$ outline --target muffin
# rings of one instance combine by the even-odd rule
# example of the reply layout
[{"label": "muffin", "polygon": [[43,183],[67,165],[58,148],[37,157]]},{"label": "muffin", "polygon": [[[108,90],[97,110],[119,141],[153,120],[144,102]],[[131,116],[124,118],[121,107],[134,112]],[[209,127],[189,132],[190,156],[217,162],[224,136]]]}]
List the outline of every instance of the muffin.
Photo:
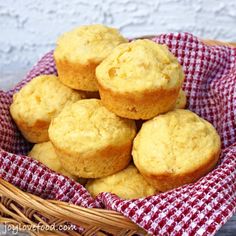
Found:
[{"label": "muffin", "polygon": [[194,182],[214,168],[219,158],[221,143],[219,135],[213,126],[208,122],[189,110],[177,109],[175,110],[158,116],[144,123],[138,134],[134,140],[133,148],[132,152],[134,163],[137,168],[149,183],[159,191],[163,192],[185,184]]},{"label": "muffin", "polygon": [[93,197],[96,197],[99,193],[104,192],[109,192],[113,193],[122,198],[127,199],[131,199],[144,197],[156,194],[156,189],[149,184],[147,182],[143,177],[138,171],[136,167],[131,164],[127,167],[127,168],[115,174],[105,177],[99,179],[91,180],[87,183],[85,187],[90,193]]},{"label": "muffin", "polygon": [[128,41],[123,37],[122,37],[118,30],[101,25],[89,25],[87,26],[82,26],[64,34],[58,39],[56,48],[54,53],[54,57],[59,77],[62,83],[74,89],[89,91],[98,91],[96,79],[95,72],[96,67],[110,54],[114,47],[118,45]]},{"label": "muffin", "polygon": [[59,160],[51,142],[47,141],[49,142],[38,143],[40,144],[35,144],[32,149],[28,154],[28,156],[32,157],[34,159],[39,161],[52,170],[59,173],[69,177],[73,179],[77,179],[76,177],[72,175],[63,168]]},{"label": "muffin", "polygon": [[103,103],[109,110],[122,117],[133,119],[149,119],[157,115],[168,111],[174,108],[182,83],[184,79],[184,74],[181,66],[165,45],[157,44],[150,40],[144,39],[122,44],[116,47],[110,54],[96,69],[96,73],[100,96]]},{"label": "muffin", "polygon": [[85,99],[69,105],[65,107],[59,115],[53,119],[49,128],[49,135],[50,139],[53,144],[63,166],[66,170],[76,176],[86,178],[98,178],[110,175],[123,169],[130,163],[132,142],[136,132],[135,121],[130,120],[119,117],[112,113],[103,106],[100,100],[96,99]]},{"label": "muffin", "polygon": [[184,109],[186,105],[187,101],[186,95],[185,90],[184,92],[181,88],[175,105],[175,109]]},{"label": "muffin", "polygon": [[56,76],[52,75],[43,75],[34,78],[27,84],[18,92],[13,96],[13,102],[10,107],[10,112],[19,129],[25,138],[29,141],[33,143],[37,143],[44,142],[49,140],[48,133],[48,128],[52,118],[59,113],[60,110],[68,103],[74,102],[82,98],[79,93],[65,86],[60,82]]}]

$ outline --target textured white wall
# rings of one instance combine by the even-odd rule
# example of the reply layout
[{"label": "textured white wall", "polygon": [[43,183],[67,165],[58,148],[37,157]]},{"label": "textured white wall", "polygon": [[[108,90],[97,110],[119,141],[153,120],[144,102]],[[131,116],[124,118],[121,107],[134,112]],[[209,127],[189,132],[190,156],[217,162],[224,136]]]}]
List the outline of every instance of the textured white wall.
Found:
[{"label": "textured white wall", "polygon": [[81,24],[102,23],[119,28],[125,36],[135,36],[147,34],[156,34],[164,32],[184,31],[191,32],[196,35],[205,38],[214,38],[222,40],[236,41],[236,0],[221,1],[217,0],[70,0],[66,1],[54,0],[49,0],[45,1],[39,0],[0,0],[0,87],[3,87],[3,78],[10,81],[7,87],[11,86],[15,81],[21,79],[23,74],[34,64],[39,57],[49,50],[53,48],[57,38],[61,33]]}]

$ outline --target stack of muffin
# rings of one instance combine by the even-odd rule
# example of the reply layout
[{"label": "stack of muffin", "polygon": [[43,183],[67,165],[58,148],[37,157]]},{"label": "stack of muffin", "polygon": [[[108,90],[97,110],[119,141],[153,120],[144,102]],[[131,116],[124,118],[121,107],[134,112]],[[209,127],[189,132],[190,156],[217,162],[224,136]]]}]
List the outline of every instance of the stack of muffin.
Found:
[{"label": "stack of muffin", "polygon": [[166,191],[188,183],[192,183],[210,171],[217,163],[219,157],[221,144],[219,136],[212,125],[192,112],[184,109],[186,102],[186,97],[184,92],[181,88],[184,78],[184,74],[181,66],[165,45],[160,45],[146,39],[129,42],[115,29],[100,25],[81,26],[61,36],[58,41],[54,54],[58,75],[44,75],[36,77],[15,94],[10,109],[13,118],[24,137],[29,141],[35,144],[29,155],[43,163],[53,170],[83,183],[87,182],[85,186],[94,197],[101,192],[112,192],[123,198],[129,199],[143,197]]}]

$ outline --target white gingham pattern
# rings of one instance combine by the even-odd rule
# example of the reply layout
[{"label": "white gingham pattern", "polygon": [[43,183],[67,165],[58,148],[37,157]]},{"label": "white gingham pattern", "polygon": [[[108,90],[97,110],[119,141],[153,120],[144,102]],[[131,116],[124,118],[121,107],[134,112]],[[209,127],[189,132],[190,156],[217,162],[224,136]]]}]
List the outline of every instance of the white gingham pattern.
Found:
[{"label": "white gingham pattern", "polygon": [[213,235],[229,218],[236,210],[236,85],[236,49],[223,46],[212,47],[206,46],[195,37],[188,33],[166,34],[155,37],[153,41],[167,45],[183,66],[186,78],[183,89],[187,92],[188,108],[213,123],[222,138],[222,151],[220,163],[214,170],[193,184],[186,185],[165,193],[141,199],[131,200],[123,200],[111,193],[101,193],[96,199],[92,199],[85,189],[74,181],[55,173],[29,157],[16,155],[20,153],[25,154],[31,147],[18,132],[10,117],[9,106],[12,100],[12,95],[31,79],[40,74],[56,74],[55,65],[52,52],[45,55],[27,76],[25,80],[20,83],[12,90],[6,93],[0,91],[0,133],[0,174],[2,178],[22,189],[38,195],[44,198],[61,200],[87,207],[102,207],[120,212],[153,235],[204,235]]}]

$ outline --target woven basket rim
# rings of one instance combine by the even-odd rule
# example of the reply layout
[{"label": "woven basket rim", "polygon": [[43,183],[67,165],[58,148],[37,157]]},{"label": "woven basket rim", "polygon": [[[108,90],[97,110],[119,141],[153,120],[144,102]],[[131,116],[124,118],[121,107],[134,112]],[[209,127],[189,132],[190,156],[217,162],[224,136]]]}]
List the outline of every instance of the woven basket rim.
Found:
[{"label": "woven basket rim", "polygon": [[[31,225],[36,224],[30,220],[31,216],[38,212],[42,213],[46,216],[50,217],[54,217],[61,220],[59,223],[68,221],[76,225],[80,225],[86,229],[83,235],[92,235],[102,229],[106,229],[107,231],[116,235],[132,235],[135,233],[139,233],[146,234],[146,232],[122,214],[112,210],[93,208],[85,208],[69,203],[56,200],[49,200],[43,199],[37,196],[23,191],[6,181],[0,178],[0,195],[1,199],[0,206],[0,211],[7,214],[12,217],[0,217],[0,223],[17,224]],[[207,45],[214,46],[222,46],[222,45],[236,48],[236,42],[224,42],[216,40],[207,39],[202,41]],[[29,209],[23,213],[18,212],[18,215],[13,213],[7,209],[9,207],[17,213],[17,204]],[[54,232],[53,235],[80,235],[79,233],[69,232],[66,234],[59,232]],[[152,38],[158,35],[145,35],[137,38]],[[42,234],[36,234],[32,233],[32,235],[40,235]],[[45,222],[41,219],[44,224],[48,224]],[[88,225],[94,225],[92,227]],[[47,235],[45,232],[43,235]]]}]

